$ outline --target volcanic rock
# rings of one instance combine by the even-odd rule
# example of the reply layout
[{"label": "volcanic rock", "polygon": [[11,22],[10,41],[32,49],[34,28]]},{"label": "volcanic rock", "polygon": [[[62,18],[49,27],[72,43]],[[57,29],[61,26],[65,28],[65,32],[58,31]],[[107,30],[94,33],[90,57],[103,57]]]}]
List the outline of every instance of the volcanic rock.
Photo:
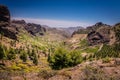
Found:
[{"label": "volcanic rock", "polygon": [[102,43],[109,43],[110,41],[110,27],[101,27],[101,28],[95,31],[93,31],[89,33],[88,34],[87,38],[89,43],[89,45],[96,45]]},{"label": "volcanic rock", "polygon": [[44,32],[46,32],[46,30],[43,26],[42,28],[41,25],[32,23],[28,23],[26,27],[25,28],[28,32],[35,36],[38,34],[39,35],[44,35]]},{"label": "volcanic rock", "polygon": [[9,25],[10,21],[10,13],[7,7],[3,5],[0,5],[0,25],[5,27],[5,25]]},{"label": "volcanic rock", "polygon": [[3,35],[12,39],[15,39],[16,41],[17,37],[16,34],[17,34],[14,28],[10,26],[10,13],[7,7],[2,5],[0,5],[0,33]]}]

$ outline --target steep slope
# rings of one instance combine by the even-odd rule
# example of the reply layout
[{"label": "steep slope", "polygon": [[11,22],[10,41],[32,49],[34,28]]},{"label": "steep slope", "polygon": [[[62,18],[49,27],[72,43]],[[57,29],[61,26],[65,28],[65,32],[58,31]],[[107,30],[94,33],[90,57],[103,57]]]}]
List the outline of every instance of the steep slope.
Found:
[{"label": "steep slope", "polygon": [[65,30],[57,28],[53,28],[45,25],[41,25],[46,28],[46,34],[47,35],[43,36],[51,41],[55,41],[56,43],[56,41],[60,42],[65,40],[70,37],[70,34],[65,31]]},{"label": "steep slope", "polygon": [[79,29],[77,31],[73,32],[73,36],[75,34],[87,34],[93,31],[95,31],[101,27],[110,27],[110,25],[105,24],[101,22],[96,23],[95,25],[89,26],[85,28]]},{"label": "steep slope", "polygon": [[86,27],[85,29],[78,29],[77,31],[73,32],[72,36],[73,35],[78,34],[88,34],[87,37],[87,38],[89,45],[95,45],[103,43],[114,44],[115,40],[115,36],[113,28],[112,30],[113,27],[109,25],[105,24],[101,23],[103,22],[99,22],[95,24],[96,25]]},{"label": "steep slope", "polygon": [[[66,34],[67,28],[66,30],[58,28],[53,28],[43,25],[42,26],[38,24],[31,23],[27,23],[23,20],[10,20],[9,11],[4,5],[1,10],[4,10],[3,13],[1,11],[0,15],[4,19],[1,19],[0,23],[0,29],[1,33],[0,38],[0,80],[53,80],[106,80],[110,80],[114,79],[115,80],[119,80],[120,78],[120,23],[115,24],[113,27],[107,25],[100,22],[86,28],[81,28],[74,32],[71,38],[67,32]],[[72,31],[76,29],[77,28],[69,28],[68,31],[70,30]],[[8,12],[6,13],[8,14],[4,14],[4,11]],[[60,70],[55,70],[57,69],[62,69]],[[112,45],[107,45],[110,44]]]},{"label": "steep slope", "polygon": [[2,5],[0,5],[0,33],[3,35],[12,39],[17,39],[16,33],[17,34],[15,29],[12,27],[11,28],[10,21],[10,13],[7,7]]}]

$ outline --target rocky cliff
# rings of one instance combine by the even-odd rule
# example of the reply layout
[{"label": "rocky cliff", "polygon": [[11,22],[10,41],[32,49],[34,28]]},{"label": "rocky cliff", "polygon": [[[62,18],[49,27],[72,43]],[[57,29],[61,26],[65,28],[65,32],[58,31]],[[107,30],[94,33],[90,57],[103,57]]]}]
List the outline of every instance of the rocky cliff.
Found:
[{"label": "rocky cliff", "polygon": [[10,19],[11,15],[10,17],[10,12],[8,8],[6,6],[0,5],[0,31],[1,35],[3,35],[7,37],[12,39],[17,40],[17,35],[21,29],[22,30],[29,32],[28,33],[34,36],[39,35],[37,36],[45,35],[43,34],[47,31],[46,30],[44,27],[40,27],[42,26],[37,24],[31,23],[27,23],[23,20],[12,20]]},{"label": "rocky cliff", "polygon": [[5,24],[9,24],[10,20],[10,13],[7,7],[2,5],[0,5],[0,23],[3,27],[3,24],[5,27]]},{"label": "rocky cliff", "polygon": [[12,20],[11,23],[11,25],[17,29],[17,31],[20,31],[20,29],[27,31],[28,33],[34,36],[38,36],[37,35],[39,36],[44,35],[45,31],[46,33],[46,28],[42,27],[40,24],[28,23],[27,23],[23,20]]},{"label": "rocky cliff", "polygon": [[103,43],[112,44],[115,42],[115,34],[112,26],[105,24],[101,22],[96,23],[95,25],[89,26],[86,28],[76,30],[78,31],[73,32],[72,36],[76,34],[87,34],[87,40],[90,46],[91,45],[95,45]]},{"label": "rocky cliff", "polygon": [[10,13],[7,7],[2,5],[0,5],[0,31],[1,35],[3,35],[12,39],[17,39],[16,33],[17,34],[15,29],[10,26]]},{"label": "rocky cliff", "polygon": [[90,45],[96,45],[102,43],[109,43],[110,41],[110,27],[101,27],[101,28],[95,31],[90,31],[92,32],[88,33],[87,38]]}]

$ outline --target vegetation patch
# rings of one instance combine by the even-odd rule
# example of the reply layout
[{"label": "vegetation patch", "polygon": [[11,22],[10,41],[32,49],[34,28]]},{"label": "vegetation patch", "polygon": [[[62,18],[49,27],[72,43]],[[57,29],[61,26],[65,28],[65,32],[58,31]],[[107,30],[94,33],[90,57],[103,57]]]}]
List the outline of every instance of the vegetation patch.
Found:
[{"label": "vegetation patch", "polygon": [[112,57],[120,57],[120,51],[119,47],[120,49],[120,44],[116,44],[112,46],[104,44],[101,50],[95,53],[94,56],[94,57],[99,58]]},{"label": "vegetation patch", "polygon": [[48,57],[48,62],[49,62],[51,67],[54,69],[62,69],[62,68],[74,66],[82,62],[82,58],[80,52],[76,51],[68,51],[65,49],[61,47],[61,48],[56,49],[54,53],[49,56]]}]

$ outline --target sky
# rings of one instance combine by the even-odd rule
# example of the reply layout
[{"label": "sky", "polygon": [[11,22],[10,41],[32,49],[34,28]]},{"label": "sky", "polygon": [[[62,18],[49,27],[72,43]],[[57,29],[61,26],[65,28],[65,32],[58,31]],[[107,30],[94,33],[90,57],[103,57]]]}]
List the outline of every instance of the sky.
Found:
[{"label": "sky", "polygon": [[0,0],[0,4],[6,5],[9,9],[11,13],[12,19],[23,19],[27,22],[31,22],[43,25],[47,25],[51,27],[72,27],[81,26],[85,27],[91,25],[92,25],[98,22],[101,22],[112,25],[118,22],[120,22],[120,0]]}]

